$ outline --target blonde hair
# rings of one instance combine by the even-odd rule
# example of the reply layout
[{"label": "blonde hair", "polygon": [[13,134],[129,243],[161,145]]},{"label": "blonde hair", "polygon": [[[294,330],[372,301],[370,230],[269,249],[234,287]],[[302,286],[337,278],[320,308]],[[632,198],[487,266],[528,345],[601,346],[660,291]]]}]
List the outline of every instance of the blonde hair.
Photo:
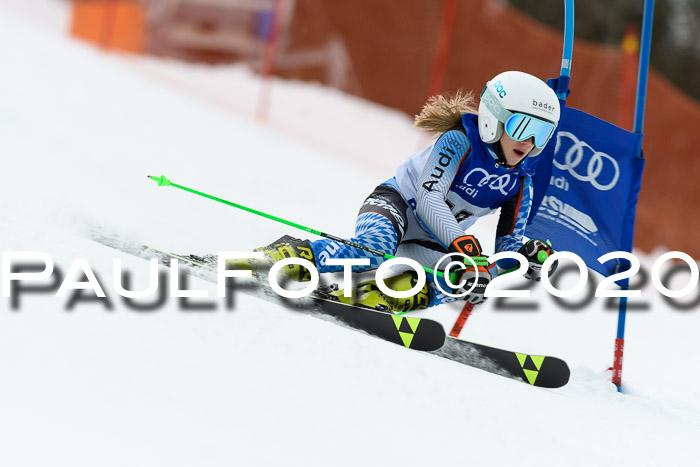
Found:
[{"label": "blonde hair", "polygon": [[472,113],[476,114],[477,110],[474,97],[471,91],[465,94],[460,90],[453,95],[449,95],[445,94],[441,95],[431,96],[421,110],[420,114],[416,115],[414,119],[414,126],[425,131],[436,133],[443,133],[453,128],[460,123],[463,113]]}]

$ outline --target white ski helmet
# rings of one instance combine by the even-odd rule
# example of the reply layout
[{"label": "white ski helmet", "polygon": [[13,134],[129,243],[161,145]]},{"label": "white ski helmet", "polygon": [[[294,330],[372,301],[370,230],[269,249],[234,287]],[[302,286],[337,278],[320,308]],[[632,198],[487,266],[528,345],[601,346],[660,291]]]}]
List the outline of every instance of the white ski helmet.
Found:
[{"label": "white ski helmet", "polygon": [[482,94],[478,110],[478,121],[480,137],[487,144],[494,143],[500,139],[505,128],[510,137],[519,141],[534,137],[536,145],[527,156],[535,156],[539,154],[554,133],[560,117],[560,108],[559,101],[554,91],[545,83],[533,75],[517,71],[507,71],[497,75],[487,82]]}]

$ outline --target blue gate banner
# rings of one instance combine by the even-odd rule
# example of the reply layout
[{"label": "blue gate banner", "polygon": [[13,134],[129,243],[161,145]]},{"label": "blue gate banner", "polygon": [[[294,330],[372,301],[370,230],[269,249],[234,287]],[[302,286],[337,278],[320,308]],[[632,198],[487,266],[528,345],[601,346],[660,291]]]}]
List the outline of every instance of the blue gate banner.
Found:
[{"label": "blue gate banner", "polygon": [[570,251],[581,257],[590,268],[606,276],[615,272],[618,265],[613,260],[600,265],[597,258],[614,250],[631,252],[633,239],[635,214],[645,160],[635,155],[642,136],[622,129],[579,110],[562,106],[562,115],[557,132],[542,153],[527,163],[535,165],[533,204],[526,232],[527,237],[550,240],[555,251]]}]

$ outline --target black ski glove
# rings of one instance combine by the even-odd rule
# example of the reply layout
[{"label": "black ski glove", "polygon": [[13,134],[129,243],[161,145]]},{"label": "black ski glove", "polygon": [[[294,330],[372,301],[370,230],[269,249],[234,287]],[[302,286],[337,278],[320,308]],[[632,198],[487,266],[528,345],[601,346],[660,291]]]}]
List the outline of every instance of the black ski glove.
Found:
[{"label": "black ski glove", "polygon": [[[470,257],[478,256],[482,256],[482,248],[477,238],[471,235],[464,235],[454,240],[450,245],[448,249],[448,253],[460,253]],[[460,257],[459,261],[464,258]]]},{"label": "black ski glove", "polygon": [[[549,241],[545,242],[538,239],[531,239],[522,246],[518,252],[524,256],[528,262],[528,270],[525,276],[528,279],[540,282],[542,265],[546,259],[554,253],[554,251]],[[558,266],[558,261],[555,261],[551,266],[549,272],[550,278],[554,273]]]},{"label": "black ski glove", "polygon": [[471,289],[473,284],[476,284],[472,290],[460,299],[475,305],[481,304],[487,300],[484,294],[488,285],[492,279],[490,267],[478,265],[476,270],[467,261],[467,269],[462,272],[457,282],[458,283],[465,280],[464,286],[456,288],[454,291],[455,294],[462,294]]},{"label": "black ski glove", "polygon": [[[450,245],[448,249],[448,253],[452,254],[452,260],[457,262],[464,263],[466,269],[457,272],[457,280],[453,283],[458,284],[465,280],[464,286],[453,289],[454,294],[463,294],[474,286],[472,290],[460,299],[476,305],[482,303],[487,299],[484,296],[485,291],[492,278],[488,263],[482,256],[482,248],[477,238],[471,235],[464,235],[454,240]],[[471,262],[461,255],[465,255],[473,258],[477,268],[475,269]]]}]

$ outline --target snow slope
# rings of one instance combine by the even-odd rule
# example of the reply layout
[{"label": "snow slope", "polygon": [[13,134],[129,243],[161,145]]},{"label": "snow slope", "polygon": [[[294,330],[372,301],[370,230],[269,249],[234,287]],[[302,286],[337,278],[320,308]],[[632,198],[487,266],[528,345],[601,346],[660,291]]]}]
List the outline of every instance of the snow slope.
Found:
[{"label": "snow slope", "polygon": [[[560,390],[541,390],[425,354],[412,351],[238,293],[232,311],[214,298],[215,286],[192,278],[190,287],[207,291],[209,310],[189,310],[173,298],[149,312],[132,310],[117,296],[112,285],[112,260],[119,257],[134,277],[134,288],[145,285],[148,264],[87,240],[91,227],[100,226],[160,247],[185,252],[246,251],[294,230],[173,189],[158,188],[144,176],[166,174],[173,181],[335,234],[350,235],[359,203],[421,140],[405,116],[312,84],[275,82],[271,122],[263,125],[252,118],[259,82],[246,68],[193,66],[148,58],[106,54],[65,37],[65,2],[35,1],[36,11],[2,0],[0,9],[0,63],[3,69],[0,104],[0,243],[3,252],[40,251],[50,254],[63,277],[77,257],[86,259],[108,295],[108,302],[57,298],[54,292],[20,294],[18,306],[9,298],[0,298],[0,466],[374,465],[437,465],[450,462],[496,465],[695,465],[690,446],[700,433],[699,359],[695,347],[700,321],[697,310],[681,312],[669,307],[649,286],[644,289],[649,311],[629,313],[623,396],[609,382],[616,317],[599,298],[581,311],[565,311],[538,287],[533,292],[538,312],[497,311],[492,303],[482,306],[465,327],[464,338],[525,352],[553,354],[566,359],[573,370],[570,384]],[[450,327],[459,312],[459,305],[423,312]],[[648,269],[658,254],[641,258]]]}]

